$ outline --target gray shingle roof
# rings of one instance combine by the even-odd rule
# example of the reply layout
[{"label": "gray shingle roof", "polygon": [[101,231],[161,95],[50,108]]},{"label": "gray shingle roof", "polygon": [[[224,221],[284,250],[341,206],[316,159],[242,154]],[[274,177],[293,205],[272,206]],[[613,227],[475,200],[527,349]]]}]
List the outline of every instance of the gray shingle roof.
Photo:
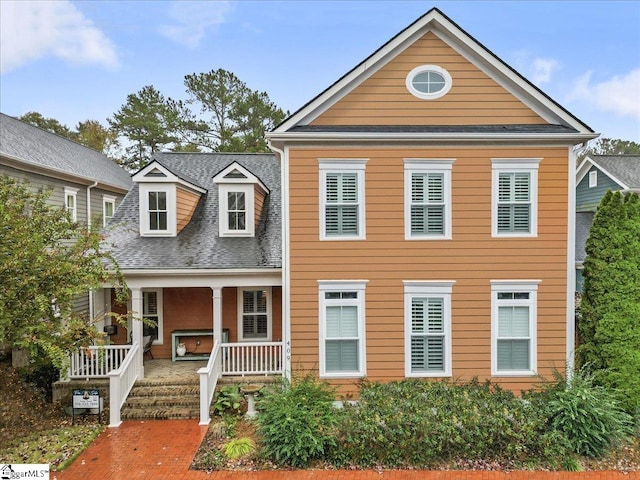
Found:
[{"label": "gray shingle roof", "polygon": [[[189,178],[208,191],[201,197],[190,223],[175,237],[141,237],[139,233],[139,197],[137,184],[126,196],[108,227],[106,238],[121,269],[203,269],[282,268],[281,243],[281,208],[280,163],[273,154],[162,153],[155,156],[155,160],[180,178]],[[256,228],[255,237],[232,238],[219,236],[218,213],[218,189],[212,178],[232,162],[237,162],[259,178],[270,191],[265,201],[260,222]]]},{"label": "gray shingle roof", "polygon": [[595,213],[593,212],[576,212],[576,226],[575,249],[575,262],[583,262],[586,257],[586,253],[585,249],[591,226]]},{"label": "gray shingle roof", "polygon": [[0,153],[28,165],[37,166],[58,173],[73,176],[88,183],[98,181],[103,185],[126,191],[130,189],[132,184],[130,174],[102,153],[4,114],[0,113]]},{"label": "gray shingle roof", "polygon": [[590,155],[589,158],[600,168],[614,177],[613,180],[621,181],[627,186],[634,190],[640,189],[640,155]]},{"label": "gray shingle roof", "polygon": [[346,125],[335,126],[329,125],[301,125],[293,127],[288,131],[293,132],[313,133],[311,132],[326,133],[335,133],[339,132],[354,133],[472,133],[502,134],[507,133],[542,133],[547,134],[552,133],[556,134],[561,133],[578,133],[575,129],[561,125],[539,124],[515,124],[511,125]]}]

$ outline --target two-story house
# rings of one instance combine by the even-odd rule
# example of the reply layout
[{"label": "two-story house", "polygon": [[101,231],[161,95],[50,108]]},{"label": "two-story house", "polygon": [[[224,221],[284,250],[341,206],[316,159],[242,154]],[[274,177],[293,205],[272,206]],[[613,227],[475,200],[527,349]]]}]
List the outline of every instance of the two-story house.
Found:
[{"label": "two-story house", "polygon": [[532,387],[540,375],[546,376],[572,362],[574,345],[574,210],[576,149],[597,134],[504,62],[437,9],[430,10],[267,134],[271,146],[283,162],[283,336],[288,353],[284,369],[299,368],[315,372],[350,394],[360,378],[383,381],[408,377],[489,379],[513,390]]},{"label": "two-story house", "polygon": [[[51,204],[67,209],[74,221],[89,224],[98,217],[102,227],[111,219],[132,184],[129,173],[102,153],[4,114],[0,113],[0,175],[6,175],[25,183],[34,191],[49,191]],[[76,311],[93,318],[102,311],[95,305],[103,303],[102,292],[97,292],[93,295],[83,295],[77,300]]]},{"label": "two-story house", "polygon": [[274,155],[163,153],[133,176],[134,186],[117,213],[108,238],[133,295],[128,309],[158,322],[154,330],[134,321],[122,342],[132,339],[127,357],[112,374],[111,426],[120,424],[119,410],[135,380],[145,375],[141,346],[145,336],[156,339],[151,349],[155,359],[209,359],[200,370],[200,422],[209,422],[209,406],[218,376],[310,371],[340,387],[341,393],[354,393],[361,378],[384,381],[408,377],[488,379],[514,390],[529,387],[572,361],[574,346],[574,279],[576,154],[596,133],[515,71],[437,9],[431,9],[267,134]]}]

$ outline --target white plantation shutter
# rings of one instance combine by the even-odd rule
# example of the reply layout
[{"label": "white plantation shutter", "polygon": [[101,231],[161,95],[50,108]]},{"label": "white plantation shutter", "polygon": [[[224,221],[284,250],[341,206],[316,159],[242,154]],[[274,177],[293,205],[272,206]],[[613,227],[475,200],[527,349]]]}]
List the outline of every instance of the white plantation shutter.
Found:
[{"label": "white plantation shutter", "polygon": [[526,233],[531,231],[531,175],[527,172],[518,172],[514,173],[500,173],[498,179],[498,216],[497,220],[498,224],[498,232],[522,232]]},{"label": "white plantation shutter", "polygon": [[154,340],[158,340],[158,324],[159,320],[158,299],[158,291],[142,291],[143,299],[143,318],[152,320],[157,323],[155,326],[143,325],[143,335],[145,336],[150,335]]},{"label": "white plantation shutter", "polygon": [[411,304],[411,366],[412,372],[443,372],[445,368],[445,323],[444,298],[438,297],[431,297],[427,298],[413,298]]},{"label": "white plantation shutter", "polygon": [[359,372],[361,368],[360,361],[361,336],[360,317],[360,298],[358,292],[350,291],[336,291],[324,293],[324,347],[324,371],[328,373]]},{"label": "white plantation shutter", "polygon": [[444,220],[445,207],[444,176],[442,173],[411,174],[411,234],[444,234]]},{"label": "white plantation shutter", "polygon": [[263,290],[244,290],[242,293],[242,322],[243,338],[251,338],[256,339],[263,338],[267,338],[268,334],[267,292]]},{"label": "white plantation shutter", "polygon": [[354,235],[358,235],[358,212],[359,206],[357,173],[326,173],[325,223],[326,236]]}]

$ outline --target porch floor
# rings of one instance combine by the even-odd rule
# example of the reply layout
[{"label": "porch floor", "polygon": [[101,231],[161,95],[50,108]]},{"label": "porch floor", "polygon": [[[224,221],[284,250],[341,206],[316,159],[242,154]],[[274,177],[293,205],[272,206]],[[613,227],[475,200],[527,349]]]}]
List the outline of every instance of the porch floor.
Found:
[{"label": "porch floor", "polygon": [[169,359],[155,359],[153,360],[144,360],[144,372],[145,380],[157,381],[176,380],[193,380],[194,383],[199,383],[199,377],[197,373],[198,369],[207,365],[207,361],[180,361],[174,362]]}]

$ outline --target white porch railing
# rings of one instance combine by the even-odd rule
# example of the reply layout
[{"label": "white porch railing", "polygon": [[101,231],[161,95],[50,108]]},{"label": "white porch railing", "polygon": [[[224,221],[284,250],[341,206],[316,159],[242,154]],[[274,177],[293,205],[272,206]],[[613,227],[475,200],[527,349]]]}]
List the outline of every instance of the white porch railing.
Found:
[{"label": "white porch railing", "polygon": [[218,380],[221,374],[222,368],[220,350],[221,352],[221,345],[219,341],[216,341],[206,367],[203,367],[198,370],[200,381],[200,425],[206,425],[210,423],[210,407]]},{"label": "white porch railing", "polygon": [[109,372],[108,374],[110,382],[110,389],[109,393],[110,397],[109,407],[110,411],[110,420],[109,427],[118,427],[121,423],[120,410],[126,399],[137,378],[137,372],[134,360],[138,353],[140,346],[136,341],[130,348],[123,361],[117,369]]},{"label": "white porch railing", "polygon": [[282,365],[282,342],[253,342],[249,343],[223,343],[221,346],[222,368],[222,375],[259,375],[280,374],[283,372]]},{"label": "white porch railing", "polygon": [[107,345],[103,346],[91,346],[79,349],[70,355],[70,366],[68,378],[73,379],[107,378],[109,372],[119,368],[132,346],[130,345]]}]

